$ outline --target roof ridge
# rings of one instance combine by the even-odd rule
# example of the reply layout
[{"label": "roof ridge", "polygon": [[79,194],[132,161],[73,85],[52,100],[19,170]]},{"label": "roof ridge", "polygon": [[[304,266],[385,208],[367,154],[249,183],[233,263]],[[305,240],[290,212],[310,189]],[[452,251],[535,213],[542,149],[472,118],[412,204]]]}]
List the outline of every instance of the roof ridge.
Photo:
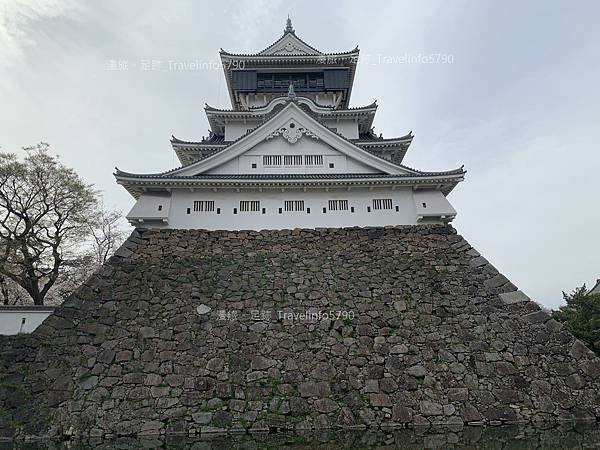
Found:
[{"label": "roof ridge", "polygon": [[[264,126],[283,109],[288,107],[292,103],[296,104],[298,109],[302,110],[306,114],[326,129],[344,140],[361,151],[366,152],[378,159],[413,173],[432,174],[447,174],[444,172],[421,172],[417,170],[389,160],[367,149],[361,147],[350,139],[344,136],[339,132],[334,130],[329,127],[318,117],[317,113],[312,112],[308,106],[303,104],[298,104],[292,98],[284,104],[276,105],[271,113],[264,116],[263,119],[256,127],[249,129],[243,134],[234,140],[228,142],[228,144],[214,152],[211,156],[217,153],[224,151],[236,143]],[[162,172],[156,175],[165,175],[182,169],[190,165],[183,166],[182,166]],[[118,168],[114,168],[120,173],[128,173],[119,170]],[[203,158],[191,164],[193,164],[207,158]]]},{"label": "roof ridge", "polygon": [[[246,110],[238,110],[231,108],[223,109],[214,107],[205,103],[204,111],[243,114],[243,113],[250,114],[262,114],[256,111],[258,109],[268,108],[273,102],[288,98],[288,94],[286,93],[274,97],[265,105],[260,107],[256,107]],[[337,112],[343,113],[349,111],[356,111],[374,109],[372,108],[378,109],[377,99],[367,105],[350,107],[343,109],[338,109],[332,106],[318,104],[317,102],[306,96],[299,95],[295,98],[302,98],[311,101],[316,106],[320,108],[328,109],[329,111],[320,114],[333,114]]]},{"label": "roof ridge", "polygon": [[[222,179],[270,179],[274,180],[281,179],[331,179],[366,178],[415,178],[433,176],[456,175],[463,174],[467,172],[461,172],[456,169],[452,171],[431,173],[426,172],[422,173],[389,174],[383,173],[314,173],[310,174],[302,173],[260,174],[210,174],[188,175],[176,175],[174,179]],[[129,176],[133,178],[149,178],[158,179],[162,178],[163,173],[147,174],[136,174],[117,170],[116,176]]]}]

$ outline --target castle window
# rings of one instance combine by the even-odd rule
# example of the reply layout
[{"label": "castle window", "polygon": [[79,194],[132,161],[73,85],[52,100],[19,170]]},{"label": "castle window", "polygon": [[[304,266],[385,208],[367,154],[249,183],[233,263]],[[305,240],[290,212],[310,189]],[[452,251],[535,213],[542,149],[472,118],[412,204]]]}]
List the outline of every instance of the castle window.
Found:
[{"label": "castle window", "polygon": [[187,208],[186,210],[186,214],[188,214],[188,216],[191,212],[191,208]]},{"label": "castle window", "polygon": [[240,209],[239,207],[240,212],[257,212],[261,210],[260,205],[260,201],[240,201]]},{"label": "castle window", "polygon": [[289,166],[293,165],[296,166],[298,165],[302,165],[302,155],[284,155],[284,165]]},{"label": "castle window", "polygon": [[322,166],[323,164],[323,155],[305,155],[304,157],[304,161],[305,165],[310,166]]},{"label": "castle window", "polygon": [[348,209],[348,200],[329,200],[328,203],[328,209],[331,211],[343,211],[341,210],[347,211]]},{"label": "castle window", "polygon": [[162,211],[163,207],[163,205],[158,205],[158,211]]},{"label": "castle window", "polygon": [[251,166],[251,168],[255,169],[256,167],[257,169],[257,164],[256,163],[252,163]]},{"label": "castle window", "polygon": [[334,163],[329,163],[329,168],[334,168]]},{"label": "castle window", "polygon": [[426,208],[427,206],[425,202],[422,203],[423,208]]},{"label": "castle window", "polygon": [[282,156],[280,155],[263,155],[263,165],[266,166],[281,166],[282,162]]},{"label": "castle window", "polygon": [[292,201],[284,201],[284,210],[287,211],[304,211],[305,209],[304,201],[302,200],[296,200]]},{"label": "castle window", "polygon": [[392,199],[373,199],[372,202],[373,206],[373,210],[391,210],[393,207],[392,203]]},{"label": "castle window", "polygon": [[196,200],[198,201],[194,201],[193,208],[194,212],[213,212],[214,210],[215,204],[214,206],[214,201],[208,201]]}]

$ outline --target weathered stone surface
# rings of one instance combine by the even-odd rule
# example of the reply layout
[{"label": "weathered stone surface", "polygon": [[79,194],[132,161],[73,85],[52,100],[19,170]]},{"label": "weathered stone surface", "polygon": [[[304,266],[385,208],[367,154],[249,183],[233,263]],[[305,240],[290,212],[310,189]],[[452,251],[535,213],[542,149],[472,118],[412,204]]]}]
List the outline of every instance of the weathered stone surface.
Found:
[{"label": "weathered stone surface", "polygon": [[406,369],[406,373],[410,375],[415,377],[420,378],[424,377],[427,373],[427,372],[424,366],[420,365],[416,365]]},{"label": "weathered stone surface", "polygon": [[328,383],[324,382],[317,382],[319,383],[311,382],[307,382],[303,383],[300,383],[298,387],[301,397],[324,397],[328,396],[330,392],[330,388]]},{"label": "weathered stone surface", "polygon": [[330,413],[337,410],[338,408],[338,404],[334,401],[328,398],[323,398],[325,399],[321,399],[315,400],[314,405],[317,411],[323,413]]},{"label": "weathered stone surface", "polygon": [[[373,229],[344,229],[224,232],[195,230],[136,231],[121,251],[58,309],[52,317],[30,336],[0,337],[0,429],[21,435],[74,433],[92,436],[249,430],[294,429],[445,424],[459,429],[465,424],[600,417],[600,360],[516,288],[448,226],[411,226]],[[279,318],[281,310],[294,314],[352,312],[352,317],[305,320],[299,317]]]},{"label": "weathered stone surface", "polygon": [[550,318],[549,314],[542,310],[540,310],[525,315],[521,318],[524,320],[533,323],[543,323],[549,320]]},{"label": "weathered stone surface", "polygon": [[499,296],[502,301],[507,304],[512,304],[530,301],[530,298],[520,290],[516,290],[518,291],[514,291],[506,293],[500,293]]},{"label": "weathered stone surface", "polygon": [[421,401],[419,405],[420,412],[424,416],[437,416],[443,414],[443,406],[439,403],[428,401]]},{"label": "weathered stone surface", "polygon": [[370,400],[371,404],[375,407],[391,407],[392,403],[390,398],[387,394],[379,393],[372,393],[374,394],[370,394]]},{"label": "weathered stone surface", "polygon": [[411,422],[412,418],[412,411],[405,406],[399,405],[394,405],[392,409],[392,421],[400,423],[407,423]]}]

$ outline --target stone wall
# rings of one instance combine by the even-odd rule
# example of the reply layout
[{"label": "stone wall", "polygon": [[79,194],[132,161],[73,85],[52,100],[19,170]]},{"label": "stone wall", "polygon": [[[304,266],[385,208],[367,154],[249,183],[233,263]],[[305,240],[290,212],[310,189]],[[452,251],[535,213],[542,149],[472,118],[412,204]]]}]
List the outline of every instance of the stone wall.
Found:
[{"label": "stone wall", "polygon": [[[506,279],[449,226],[410,226],[390,228],[246,232],[162,230],[158,231],[136,230],[115,256],[31,335],[0,340],[0,428],[5,435],[58,434],[91,436],[166,433],[197,433],[224,430],[296,429],[444,424],[459,427],[466,423],[506,423],[571,419],[596,420],[600,415],[600,360]],[[307,310],[318,319],[305,318]]]}]

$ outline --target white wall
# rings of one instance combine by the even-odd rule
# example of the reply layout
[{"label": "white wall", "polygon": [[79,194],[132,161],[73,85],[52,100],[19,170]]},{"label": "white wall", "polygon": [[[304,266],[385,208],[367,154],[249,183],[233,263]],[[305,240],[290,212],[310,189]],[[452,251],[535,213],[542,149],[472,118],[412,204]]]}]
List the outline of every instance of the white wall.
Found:
[{"label": "white wall", "polygon": [[[411,224],[417,224],[417,216],[412,187],[393,189],[389,188],[374,188],[372,191],[366,188],[354,188],[349,191],[345,188],[331,189],[327,192],[323,189],[298,189],[281,191],[281,189],[249,189],[238,192],[234,189],[223,189],[216,192],[206,189],[198,189],[192,192],[188,189],[173,189],[170,213],[168,225],[156,222],[155,228],[163,227],[185,229],[227,229],[231,230],[248,229],[283,229],[329,227],[376,226]],[[327,208],[329,199],[349,199],[349,207],[354,207],[354,211],[328,211],[323,214],[323,207]],[[239,212],[239,200],[259,200],[261,209],[265,207],[265,212]],[[279,212],[279,208],[284,209],[284,200],[305,200],[305,212]],[[193,200],[213,200],[215,204],[215,212],[193,212]],[[393,200],[393,210],[372,210],[372,199],[389,198]],[[437,190],[438,202],[449,205],[448,200]],[[145,223],[144,226],[152,227],[151,223]],[[371,212],[367,212],[367,206],[371,206]],[[190,215],[186,213],[187,208],[191,209]],[[238,209],[237,215],[233,213],[234,208]],[[221,214],[216,214],[219,207]],[[311,212],[306,212],[309,207]]]},{"label": "white wall", "polygon": [[323,121],[327,127],[336,129],[338,133],[342,135],[348,139],[358,139],[359,135],[357,122],[352,119],[348,119],[344,120],[331,119]]},{"label": "white wall", "polygon": [[[327,126],[336,129],[338,133],[349,139],[358,139],[358,124],[352,119],[330,119],[323,121]],[[225,127],[225,140],[235,140],[247,133],[249,129],[253,129],[261,123],[257,119],[256,121],[236,122],[228,123]]]},{"label": "white wall", "polygon": [[[206,172],[208,174],[263,174],[268,173],[279,174],[330,173],[378,173],[378,171],[341,153],[322,141],[305,136],[293,144],[280,137],[276,137],[270,140],[264,141],[250,150],[228,162]],[[324,162],[322,166],[295,166],[263,167],[262,160],[262,155],[323,155]],[[252,168],[252,163],[256,164],[257,168]],[[330,163],[334,164],[333,168],[328,167]]]},{"label": "white wall", "polygon": [[[336,106],[336,98],[339,97],[339,93],[319,93],[303,92],[297,94],[311,99],[321,106]],[[282,93],[260,94],[248,93],[250,94],[239,94],[247,97],[248,107],[256,108],[266,106],[273,98],[282,96]]]},{"label": "white wall", "polygon": [[137,202],[132,209],[127,215],[127,220],[136,220],[140,219],[151,220],[164,220],[168,219],[171,199],[171,195],[166,192],[165,193],[145,194],[143,202]]},{"label": "white wall", "polygon": [[53,308],[45,307],[40,308],[28,307],[0,307],[0,335],[12,335],[20,333],[31,333],[55,310]]},{"label": "white wall", "polygon": [[225,127],[225,140],[230,140],[232,141],[237,139],[248,132],[248,130],[253,129],[261,122],[257,120],[255,121],[249,121],[245,123],[241,122],[228,123]]}]

